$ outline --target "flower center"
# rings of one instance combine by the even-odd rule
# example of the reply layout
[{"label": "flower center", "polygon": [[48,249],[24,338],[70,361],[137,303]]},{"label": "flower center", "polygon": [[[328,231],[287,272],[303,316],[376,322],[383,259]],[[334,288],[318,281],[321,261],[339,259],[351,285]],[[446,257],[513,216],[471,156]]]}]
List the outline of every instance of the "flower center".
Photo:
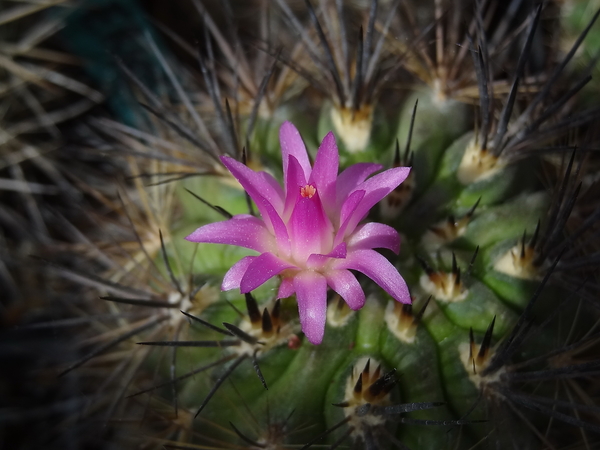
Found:
[{"label": "flower center", "polygon": [[316,192],[316,188],[313,186],[308,184],[303,187],[300,188],[300,192],[302,197],[305,198],[312,198]]}]

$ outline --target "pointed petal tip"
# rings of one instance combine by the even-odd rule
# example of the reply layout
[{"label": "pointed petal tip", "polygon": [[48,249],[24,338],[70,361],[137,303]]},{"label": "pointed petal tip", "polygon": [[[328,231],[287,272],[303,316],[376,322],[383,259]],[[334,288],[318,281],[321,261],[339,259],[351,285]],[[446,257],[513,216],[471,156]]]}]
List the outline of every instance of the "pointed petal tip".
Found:
[{"label": "pointed petal tip", "polygon": [[321,332],[320,335],[311,333],[307,330],[303,330],[305,335],[306,336],[308,341],[312,343],[314,345],[320,345],[322,342],[324,334],[324,332]]},{"label": "pointed petal tip", "polygon": [[374,250],[364,249],[361,249],[349,252],[347,258],[337,263],[335,269],[349,269],[358,271],[363,273],[370,278],[383,289],[393,298],[397,301],[403,303],[411,303],[410,293],[407,284],[394,265],[389,262],[386,258]]},{"label": "pointed petal tip", "polygon": [[347,270],[330,270],[326,275],[327,282],[330,287],[341,296],[348,306],[353,310],[359,310],[364,306],[366,298],[362,288],[354,274]]},{"label": "pointed petal tip", "polygon": [[290,137],[295,136],[300,134],[297,128],[289,121],[284,121],[281,126],[279,132],[279,134],[280,140],[284,140]]},{"label": "pointed petal tip", "polygon": [[400,289],[400,292],[395,292],[393,293],[396,294],[391,296],[397,301],[404,304],[412,304],[412,298],[408,289],[408,287],[405,282],[402,276],[399,277],[401,278],[403,285],[403,289]]},{"label": "pointed petal tip", "polygon": [[329,131],[324,137],[321,142],[320,147],[324,146],[325,145],[335,145],[335,146],[337,150],[337,145],[335,136],[333,132],[334,131]]},{"label": "pointed petal tip", "polygon": [[202,237],[200,237],[203,233],[203,231],[205,231],[201,229],[205,226],[201,226],[185,237],[184,239],[190,242],[197,243],[201,243],[205,242]]},{"label": "pointed petal tip", "polygon": [[297,128],[290,122],[285,121],[281,126],[279,132],[279,137],[283,161],[284,183],[287,179],[288,165],[288,155],[293,155],[298,161],[305,175],[305,179],[309,179],[312,169],[304,142]]},{"label": "pointed petal tip", "polygon": [[248,293],[257,288],[273,277],[277,275],[286,269],[293,268],[294,266],[271,253],[266,252],[254,258],[247,267],[240,281],[240,290],[242,294]]}]

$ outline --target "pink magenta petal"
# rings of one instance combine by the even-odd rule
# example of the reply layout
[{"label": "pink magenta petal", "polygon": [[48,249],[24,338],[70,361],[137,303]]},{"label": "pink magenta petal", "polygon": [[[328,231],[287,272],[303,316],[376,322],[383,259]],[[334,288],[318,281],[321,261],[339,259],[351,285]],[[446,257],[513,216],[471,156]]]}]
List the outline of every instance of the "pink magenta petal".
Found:
[{"label": "pink magenta petal", "polygon": [[323,338],[326,320],[327,298],[327,283],[325,277],[317,272],[309,271],[301,271],[294,277],[293,282],[296,293],[302,330],[310,342],[316,345],[320,344]]},{"label": "pink magenta petal", "polygon": [[243,247],[255,250],[260,252],[271,251],[275,248],[275,241],[272,234],[266,228],[263,221],[255,217],[248,215],[238,215],[226,221],[219,222],[208,224],[199,228],[184,239],[192,242],[203,243],[216,243],[232,245]]},{"label": "pink magenta petal", "polygon": [[407,285],[396,269],[387,259],[377,252],[373,250],[356,250],[348,253],[346,259],[334,260],[333,269],[349,269],[356,270],[365,274],[374,281],[396,300],[402,303],[411,303],[411,297]]},{"label": "pink magenta petal", "polygon": [[340,223],[343,224],[354,212],[364,197],[366,193],[364,190],[356,190],[349,195],[346,199],[342,205],[340,215]]},{"label": "pink magenta petal", "polygon": [[357,310],[363,307],[365,302],[365,295],[363,290],[355,276],[349,270],[332,270],[325,274],[328,285],[341,296],[351,309]]},{"label": "pink magenta petal", "polygon": [[241,280],[245,273],[248,267],[257,256],[246,256],[232,266],[229,270],[225,275],[222,283],[221,290],[225,291],[233,289],[239,288]]},{"label": "pink magenta petal", "polygon": [[256,172],[257,176],[262,179],[264,183],[270,185],[272,189],[272,192],[270,191],[267,199],[274,207],[278,213],[282,214],[285,198],[285,196],[282,188],[279,182],[270,174],[266,172],[260,171],[262,172]]},{"label": "pink magenta petal", "polygon": [[289,277],[284,277],[281,283],[278,291],[277,298],[285,298],[289,297],[294,294],[295,290],[294,291],[293,278]]},{"label": "pink magenta petal", "polygon": [[336,245],[343,241],[346,236],[345,235],[350,233],[354,230],[348,228],[352,215],[364,197],[365,191],[359,190],[350,194],[342,206],[339,220],[340,224],[333,244]]},{"label": "pink magenta petal", "polygon": [[329,252],[332,247],[333,241],[333,227],[324,211],[317,191],[312,197],[300,197],[295,205],[288,224],[288,230],[291,243],[292,254],[296,261],[306,261],[310,254],[314,253],[319,254]]},{"label": "pink magenta petal", "polygon": [[300,195],[301,188],[307,184],[302,168],[294,156],[289,155],[287,178],[285,179],[286,185],[286,193],[284,211],[283,215],[284,221],[288,219]]},{"label": "pink magenta petal", "polygon": [[360,221],[366,216],[370,209],[387,195],[405,180],[410,172],[410,167],[399,167],[384,171],[367,180],[356,188],[366,192],[362,201],[353,213],[347,228],[346,232],[353,230]]},{"label": "pink magenta petal", "polygon": [[347,246],[345,242],[338,245],[329,253],[325,255],[321,254],[311,254],[308,258],[307,263],[307,267],[315,270],[323,268],[323,266],[329,262],[330,258],[337,258],[335,259],[345,258],[347,254]]},{"label": "pink magenta petal", "polygon": [[260,205],[259,208],[263,217],[267,224],[271,226],[272,231],[275,235],[275,239],[279,254],[284,257],[289,257],[291,252],[290,241],[287,229],[284,223],[274,208],[266,199],[263,198],[258,201],[257,206]]},{"label": "pink magenta petal", "polygon": [[387,225],[379,223],[372,222],[358,226],[354,232],[348,237],[347,242],[349,246],[352,250],[361,249],[385,248],[391,250],[398,255],[400,248],[400,240],[399,233],[393,228]]},{"label": "pink magenta petal", "polygon": [[284,178],[284,184],[286,183],[288,172],[288,164],[290,155],[294,156],[297,160],[302,168],[306,179],[309,179],[312,171],[305,145],[300,134],[294,125],[287,121],[282,124],[279,133],[282,155]]},{"label": "pink magenta petal", "polygon": [[287,262],[280,259],[276,256],[268,252],[262,254],[254,259],[248,267],[240,283],[240,290],[242,294],[250,292],[258,287],[274,276],[289,268],[294,268],[294,266]]},{"label": "pink magenta petal", "polygon": [[255,172],[242,163],[228,156],[222,156],[221,161],[225,166],[240,183],[257,205],[262,214],[261,206],[259,204],[261,198],[265,199],[279,212],[283,210],[284,201],[282,189],[273,187],[278,184],[269,174],[262,172]]},{"label": "pink magenta petal", "polygon": [[345,201],[346,197],[360,185],[369,176],[373,173],[383,168],[383,166],[379,164],[369,163],[358,163],[349,167],[340,174],[337,178],[336,187],[337,191],[336,196],[336,204],[339,206]]},{"label": "pink magenta petal", "polygon": [[336,196],[336,183],[339,165],[339,157],[338,148],[333,133],[329,132],[324,138],[318,150],[309,183],[314,183],[319,191],[321,199],[326,211],[330,212],[335,208]]}]

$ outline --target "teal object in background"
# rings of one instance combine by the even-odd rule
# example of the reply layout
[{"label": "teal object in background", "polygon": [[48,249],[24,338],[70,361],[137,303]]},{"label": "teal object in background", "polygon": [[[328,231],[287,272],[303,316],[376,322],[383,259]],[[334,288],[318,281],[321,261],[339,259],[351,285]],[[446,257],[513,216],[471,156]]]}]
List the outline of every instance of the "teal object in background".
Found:
[{"label": "teal object in background", "polygon": [[88,75],[106,96],[107,105],[120,121],[128,125],[139,126],[141,107],[133,95],[131,86],[114,59],[119,58],[147,87],[156,92],[159,86],[167,85],[156,60],[148,47],[147,36],[150,35],[156,41],[160,41],[142,7],[138,0],[87,0],[67,17],[65,26],[60,35],[68,49],[82,60]]}]

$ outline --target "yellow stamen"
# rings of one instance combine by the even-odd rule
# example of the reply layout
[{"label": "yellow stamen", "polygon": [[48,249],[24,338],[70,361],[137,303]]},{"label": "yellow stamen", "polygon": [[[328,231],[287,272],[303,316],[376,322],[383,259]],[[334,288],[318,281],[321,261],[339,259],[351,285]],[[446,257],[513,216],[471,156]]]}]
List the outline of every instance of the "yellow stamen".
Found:
[{"label": "yellow stamen", "polygon": [[300,192],[302,197],[304,198],[309,197],[307,198],[312,198],[316,192],[316,188],[313,186],[308,184],[303,187],[302,186]]}]

